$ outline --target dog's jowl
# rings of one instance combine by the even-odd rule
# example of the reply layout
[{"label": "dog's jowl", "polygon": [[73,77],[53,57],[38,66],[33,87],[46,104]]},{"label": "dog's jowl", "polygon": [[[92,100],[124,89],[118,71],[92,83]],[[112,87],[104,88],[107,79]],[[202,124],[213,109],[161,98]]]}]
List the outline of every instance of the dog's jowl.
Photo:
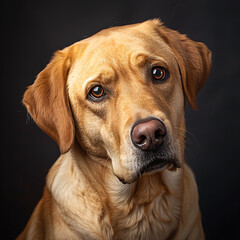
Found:
[{"label": "dog's jowl", "polygon": [[211,53],[203,43],[193,41],[176,31],[167,28],[158,20],[151,20],[142,23],[107,29],[57,52],[45,69],[40,72],[35,81],[25,92],[23,102],[36,124],[59,144],[61,155],[49,171],[43,195],[19,239],[112,239],[116,240],[139,239],[146,240],[157,239],[196,240],[204,238],[198,201],[198,192],[193,173],[184,160],[185,129],[184,108],[186,99],[192,108],[196,109],[196,100],[197,94],[207,79],[210,70]]}]

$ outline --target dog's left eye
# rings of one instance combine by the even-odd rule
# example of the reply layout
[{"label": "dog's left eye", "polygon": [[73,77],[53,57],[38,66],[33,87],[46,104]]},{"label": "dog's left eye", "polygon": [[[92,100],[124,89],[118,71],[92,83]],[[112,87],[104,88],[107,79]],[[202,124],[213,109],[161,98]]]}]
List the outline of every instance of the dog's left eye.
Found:
[{"label": "dog's left eye", "polygon": [[102,86],[100,85],[95,85],[91,87],[88,94],[91,98],[93,100],[101,100],[101,99],[105,94],[105,92]]},{"label": "dog's left eye", "polygon": [[152,70],[152,75],[154,79],[154,80],[161,81],[165,80],[166,74],[166,70],[162,67],[153,67]]}]

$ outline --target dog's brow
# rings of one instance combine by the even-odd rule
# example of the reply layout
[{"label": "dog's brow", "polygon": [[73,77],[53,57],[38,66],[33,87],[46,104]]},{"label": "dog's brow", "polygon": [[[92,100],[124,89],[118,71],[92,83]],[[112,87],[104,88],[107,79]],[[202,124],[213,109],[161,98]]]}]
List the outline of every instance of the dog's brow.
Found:
[{"label": "dog's brow", "polygon": [[100,73],[92,76],[86,79],[83,84],[83,86],[82,84],[84,90],[89,83],[90,82],[95,81],[97,81],[102,80],[100,81],[105,83],[105,84],[109,83],[109,80],[110,82],[113,77],[114,79],[114,75],[111,74],[110,71],[106,71],[105,73],[104,71]]},{"label": "dog's brow", "polygon": [[94,80],[99,78],[99,74],[94,76],[93,76],[86,79],[83,84],[83,89],[85,89],[89,82],[93,81]]},{"label": "dog's brow", "polygon": [[132,59],[135,59],[131,61],[133,62],[131,63],[135,62],[136,65],[140,66],[144,65],[148,62],[152,62],[156,61],[164,63],[164,65],[167,65],[167,63],[165,59],[159,56],[154,55],[145,53],[137,53],[132,56]]}]

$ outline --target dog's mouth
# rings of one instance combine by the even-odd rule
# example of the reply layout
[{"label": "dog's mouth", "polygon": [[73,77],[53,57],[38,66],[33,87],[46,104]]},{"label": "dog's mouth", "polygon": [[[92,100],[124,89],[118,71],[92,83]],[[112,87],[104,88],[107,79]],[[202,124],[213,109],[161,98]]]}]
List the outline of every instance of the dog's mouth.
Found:
[{"label": "dog's mouth", "polygon": [[165,168],[172,169],[176,169],[181,167],[180,161],[178,159],[174,153],[175,152],[171,149],[170,144],[165,142],[161,147],[155,150],[145,151],[138,151],[137,154],[139,161],[140,173],[142,174],[146,172],[151,172],[156,170],[167,169]]},{"label": "dog's mouth", "polygon": [[154,172],[167,170],[174,171],[181,167],[180,161],[178,159],[174,158],[151,158],[151,159],[147,161],[142,161],[147,159],[142,159],[141,162],[136,169],[135,174],[134,172],[132,176],[130,179],[126,180],[115,174],[116,177],[124,184],[128,184],[132,183],[136,181],[144,174],[152,173]]},{"label": "dog's mouth", "polygon": [[163,170],[167,168],[168,169],[176,169],[181,167],[178,160],[174,159],[154,159],[149,162],[141,167],[139,172],[140,172],[141,176],[143,173],[147,173],[159,170]]},{"label": "dog's mouth", "polygon": [[118,180],[124,184],[129,184],[134,182],[137,181],[138,178],[145,173],[151,173],[157,171],[162,171],[166,169],[171,170],[176,170],[177,168],[181,168],[181,166],[178,160],[176,159],[152,159],[152,160],[141,166],[140,169],[137,170],[137,172],[131,181],[127,181],[117,175],[115,175],[118,179]]},{"label": "dog's mouth", "polygon": [[131,167],[130,174],[127,174],[125,179],[124,175],[120,176],[116,175],[121,182],[125,184],[126,183],[132,183],[136,181],[144,174],[146,174],[156,172],[161,172],[167,170],[173,171],[179,169],[177,168],[181,168],[181,161],[177,153],[173,147],[172,147],[168,138],[166,138],[165,142],[159,147],[156,149],[143,150],[135,148],[133,153],[134,157],[131,161],[132,165]]}]

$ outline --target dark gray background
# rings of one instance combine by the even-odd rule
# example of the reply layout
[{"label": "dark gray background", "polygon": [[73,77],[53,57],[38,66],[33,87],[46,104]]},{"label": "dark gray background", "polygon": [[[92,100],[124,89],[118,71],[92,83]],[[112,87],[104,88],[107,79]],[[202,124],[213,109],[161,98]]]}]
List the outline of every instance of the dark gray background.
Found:
[{"label": "dark gray background", "polygon": [[240,85],[239,75],[240,63],[240,32],[239,1],[203,0],[163,0],[85,1],[70,0],[60,1],[16,1],[4,0],[2,19],[3,26],[2,37],[5,43],[1,44],[3,72],[1,83],[3,87],[2,103],[3,111],[3,147],[2,164],[2,196],[4,201],[2,209],[3,213],[5,239],[13,239],[24,227],[34,207],[40,199],[48,170],[60,154],[57,145],[28,118],[25,110],[21,103],[21,99],[26,87],[32,83],[35,77],[45,66],[54,52],[95,33],[104,28],[112,26],[139,22],[159,16],[167,26],[186,34],[191,38],[198,41],[203,41],[213,52],[213,62],[211,74],[206,84],[198,96],[198,112],[186,107],[186,117],[188,133],[186,156],[187,160],[194,170],[199,188],[203,224],[207,239],[239,239],[240,196],[239,189],[240,180],[239,133],[240,116],[239,109],[240,99],[239,95]]}]

